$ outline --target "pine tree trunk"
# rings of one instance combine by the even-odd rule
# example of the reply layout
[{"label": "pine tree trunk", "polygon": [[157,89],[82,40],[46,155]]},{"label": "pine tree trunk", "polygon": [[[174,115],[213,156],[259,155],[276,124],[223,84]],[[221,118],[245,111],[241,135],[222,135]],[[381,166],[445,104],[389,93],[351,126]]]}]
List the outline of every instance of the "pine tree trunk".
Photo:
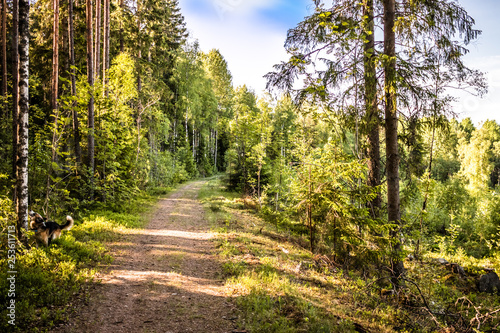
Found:
[{"label": "pine tree trunk", "polygon": [[262,207],[261,200],[261,182],[260,184],[261,177],[262,163],[259,163],[258,170],[257,179],[258,177],[257,186],[257,192],[259,205],[259,209],[263,208]]},{"label": "pine tree trunk", "polygon": [[136,168],[137,168],[140,155],[141,136],[142,115],[142,114],[141,110],[139,110],[136,122],[137,138],[137,143],[136,160],[135,165],[136,163]]},{"label": "pine tree trunk", "polygon": [[[12,39],[12,99],[13,103],[12,110],[13,139],[12,172],[13,178],[16,178],[17,170],[17,148],[18,124],[19,102],[19,54],[18,50],[19,34],[19,5],[18,0],[13,0],[12,20],[13,24]],[[14,202],[16,197],[16,188],[14,191]]]},{"label": "pine tree trunk", "polygon": [[25,241],[22,235],[22,229],[28,229],[28,136],[29,102],[29,10],[30,5],[28,0],[19,0],[19,104],[18,127],[17,152],[17,159],[16,164],[17,168],[16,179],[17,194],[16,203],[16,209],[18,217],[17,228],[18,237]]},{"label": "pine tree trunk", "polygon": [[[364,25],[366,41],[364,45],[364,73],[365,95],[365,106],[366,110],[365,119],[367,138],[368,170],[367,185],[372,188],[381,185],[380,168],[380,152],[379,131],[380,125],[377,104],[377,82],[374,51],[375,46],[374,33],[373,0],[367,0],[364,9]],[[381,205],[381,195],[377,192],[377,196],[369,203],[370,207],[371,217],[374,219],[379,218]]]},{"label": "pine tree trunk", "polygon": [[[76,82],[75,63],[74,40],[74,27],[73,4],[73,0],[69,0],[68,18],[69,32],[69,51],[70,61],[71,95],[76,98]],[[74,142],[75,156],[77,164],[81,163],[81,142],[79,126],[78,114],[76,106],[76,101],[73,101],[72,105],[73,111],[72,110],[73,122]]]},{"label": "pine tree trunk", "polygon": [[90,87],[90,97],[88,105],[88,157],[89,175],[91,195],[91,200],[94,200],[94,172],[95,168],[94,155],[94,103],[93,88],[94,84],[93,61],[93,38],[92,15],[92,0],[86,0],[86,21],[87,29],[86,27],[87,45],[87,71],[88,83]]},{"label": "pine tree trunk", "polygon": [[[8,97],[7,96],[7,88],[8,90],[7,81],[7,33],[6,35],[7,17],[6,13],[7,11],[7,4],[6,0],[2,0],[2,13],[1,24],[2,46],[1,44],[2,50],[2,80],[1,93],[4,98]],[[5,115],[7,114],[6,109],[6,103],[1,106],[2,113]],[[3,102],[5,103],[5,99]]]},{"label": "pine tree trunk", "polygon": [[402,246],[400,238],[401,227],[400,212],[399,176],[398,127],[398,122],[396,92],[396,68],[395,45],[395,33],[394,29],[395,17],[395,0],[384,0],[384,54],[389,58],[384,62],[385,82],[385,100],[386,140],[386,158],[388,202],[388,223],[398,226],[390,232],[393,246],[392,261],[392,283],[397,286],[404,271],[404,265],[401,257],[402,253]]},{"label": "pine tree trunk", "polygon": [[[123,24],[120,20],[119,40],[120,46],[120,52],[124,53],[124,44],[123,35],[124,33]],[[119,6],[123,14],[124,8],[124,0],[120,0]]]},{"label": "pine tree trunk", "polygon": [[[137,108],[137,147],[136,164],[137,166],[140,152],[140,144],[141,138],[140,133],[142,125],[142,115],[144,111],[141,98],[140,99],[142,88],[141,69],[140,64],[138,61],[138,66],[137,89],[139,97],[138,99]],[[142,55],[141,49],[139,47],[138,59],[141,59]]]},{"label": "pine tree trunk", "polygon": [[108,72],[110,65],[110,58],[109,54],[110,44],[110,0],[104,0],[104,29],[103,52],[103,84],[106,98],[109,94],[109,90],[107,89],[108,79]]},{"label": "pine tree trunk", "polygon": [[218,131],[219,115],[219,111],[217,111],[216,127],[215,132],[215,139],[214,137],[215,143],[215,152],[214,163],[216,174],[218,171],[217,163],[218,145]]},{"label": "pine tree trunk", "polygon": [[[184,123],[185,127],[185,135],[186,149],[188,146],[189,140],[188,123],[188,119],[189,101],[189,87],[186,93],[186,97],[187,103],[186,107]],[[189,82],[187,81],[188,79],[186,75],[186,77],[186,82]]]},{"label": "pine tree trunk", "polygon": [[54,126],[51,149],[51,162],[47,173],[46,194],[45,204],[48,205],[52,170],[52,163],[55,161],[57,148],[57,142],[58,116],[58,87],[59,65],[59,0],[53,0],[53,53],[52,76],[52,85],[51,106],[54,113]]},{"label": "pine tree trunk", "polygon": [[59,0],[53,0],[53,9],[54,13],[53,20],[53,55],[52,78],[52,97],[51,104],[53,111],[58,109],[57,103],[58,95],[58,85],[59,63]]},{"label": "pine tree trunk", "polygon": [[94,77],[96,80],[99,76],[100,66],[100,55],[101,33],[101,0],[95,0],[95,14],[96,12],[95,19],[95,36],[94,59],[94,67],[93,71]]},{"label": "pine tree trunk", "polygon": [[[137,118],[137,135],[138,140],[137,147],[137,155],[136,164],[137,166],[140,149],[140,132],[142,124],[142,115],[144,111],[141,98],[142,84],[142,77],[141,79],[142,71],[142,67],[141,63],[142,55],[142,41],[139,33],[139,37],[138,44],[139,45],[138,52],[138,57],[137,55],[139,61],[136,62],[137,70],[137,90],[138,94],[137,113],[138,117]],[[138,18],[137,25],[138,31],[140,31],[141,17],[140,15],[141,3],[138,2],[137,5]]]}]

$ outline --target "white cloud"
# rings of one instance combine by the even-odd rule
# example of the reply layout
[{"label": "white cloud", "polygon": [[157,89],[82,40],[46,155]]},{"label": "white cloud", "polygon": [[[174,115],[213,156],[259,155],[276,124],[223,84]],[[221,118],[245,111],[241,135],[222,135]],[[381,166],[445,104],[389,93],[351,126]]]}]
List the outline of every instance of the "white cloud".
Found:
[{"label": "white cloud", "polygon": [[280,0],[209,0],[212,4],[220,19],[225,19],[229,15],[236,15],[240,17],[248,17],[252,15],[259,10],[273,7],[278,4],[279,4]]},{"label": "white cloud", "polygon": [[262,8],[271,7],[279,1],[253,0],[255,1],[219,0],[229,4],[234,4],[233,11],[228,10],[225,12],[222,20],[216,15],[205,14],[194,11],[183,10],[188,28],[191,32],[192,37],[198,39],[202,50],[206,52],[213,48],[219,49],[227,61],[233,76],[235,86],[246,84],[260,94],[264,90],[266,81],[262,76],[272,70],[272,66],[287,58],[283,45],[286,37],[286,29],[279,31],[276,27],[264,23],[255,15],[250,14]]},{"label": "white cloud", "polygon": [[[263,92],[266,82],[262,76],[272,70],[272,66],[288,58],[283,46],[286,36],[286,27],[281,27],[260,17],[259,10],[272,9],[284,2],[281,0],[181,0],[181,5],[191,36],[199,40],[202,50],[206,52],[213,48],[219,49],[221,53],[225,58],[232,73],[234,85],[237,86],[245,84],[259,94]],[[488,73],[489,91],[487,95],[482,98],[476,97],[466,93],[454,93],[461,99],[453,105],[455,112],[459,113],[459,118],[470,117],[476,124],[487,119],[493,119],[500,123],[500,56],[484,54],[480,55],[476,52],[470,52],[475,54],[466,57],[466,64],[471,68],[478,69]],[[308,11],[304,6],[304,15]]]},{"label": "white cloud", "polygon": [[470,117],[476,125],[488,119],[495,120],[500,124],[500,56],[488,56],[484,57],[476,57],[467,61],[466,64],[471,68],[480,70],[486,73],[488,84],[488,93],[481,98],[464,93],[457,94],[460,99],[455,108],[460,114],[460,118]]}]

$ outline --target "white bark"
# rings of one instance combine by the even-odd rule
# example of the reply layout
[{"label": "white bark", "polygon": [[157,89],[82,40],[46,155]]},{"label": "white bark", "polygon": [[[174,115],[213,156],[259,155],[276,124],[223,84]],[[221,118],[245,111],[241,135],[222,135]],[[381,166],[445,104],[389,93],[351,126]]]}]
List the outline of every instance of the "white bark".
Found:
[{"label": "white bark", "polygon": [[16,207],[18,218],[18,237],[22,228],[28,230],[28,136],[29,102],[29,0],[19,0],[19,108],[17,138],[16,183],[17,190]]}]

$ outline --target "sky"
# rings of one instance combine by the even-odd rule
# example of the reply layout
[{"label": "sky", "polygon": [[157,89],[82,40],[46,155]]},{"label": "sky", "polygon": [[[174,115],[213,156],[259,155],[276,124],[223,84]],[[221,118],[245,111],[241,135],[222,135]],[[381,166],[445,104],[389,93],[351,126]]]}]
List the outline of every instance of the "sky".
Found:
[{"label": "sky", "polygon": [[[266,80],[262,76],[273,70],[273,65],[288,59],[283,46],[287,31],[313,12],[312,0],[178,0],[191,36],[199,41],[201,49],[206,52],[213,48],[218,49],[227,61],[233,77],[234,86],[245,84],[260,95],[265,89]],[[497,40],[500,36],[497,21],[500,5],[500,0],[460,0],[460,3],[476,21],[476,28],[482,30],[482,35],[469,46],[470,53],[465,57],[466,66],[486,72],[489,85],[489,93],[481,98],[465,93],[458,93],[459,101],[453,105],[454,111],[458,113],[460,118],[470,117],[476,125],[488,119],[493,119],[500,123],[500,44]]]}]

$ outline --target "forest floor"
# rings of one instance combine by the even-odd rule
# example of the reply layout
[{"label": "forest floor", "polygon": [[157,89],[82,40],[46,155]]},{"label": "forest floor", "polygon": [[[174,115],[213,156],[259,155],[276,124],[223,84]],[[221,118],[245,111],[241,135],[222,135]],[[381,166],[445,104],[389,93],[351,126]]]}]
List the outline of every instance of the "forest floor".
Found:
[{"label": "forest floor", "polygon": [[[298,225],[276,221],[271,223],[259,215],[256,202],[237,193],[228,191],[218,178],[188,183],[160,200],[144,228],[127,228],[117,229],[121,236],[105,244],[114,260],[112,264],[101,269],[96,283],[90,283],[89,291],[74,304],[66,321],[50,331],[59,333],[74,332],[152,332],[175,333],[187,332],[216,333],[273,332],[277,333],[304,332],[330,333],[365,332],[472,332],[472,324],[497,332],[500,311],[497,297],[474,293],[469,281],[448,270],[431,258],[421,262],[405,260],[409,280],[415,281],[421,286],[410,284],[399,293],[383,293],[386,288],[368,263],[362,271],[339,266],[325,255],[314,254],[309,251],[307,239],[290,231]],[[475,308],[476,312],[469,311],[470,299],[481,305]],[[427,298],[431,308],[421,302],[421,298]],[[437,319],[433,313],[442,315]]]},{"label": "forest floor", "polygon": [[215,253],[214,236],[206,219],[204,209],[197,197],[199,191],[204,182],[198,181],[187,184],[160,201],[149,223],[145,228],[128,230],[119,241],[108,243],[110,254],[115,258],[109,269],[100,275],[101,283],[93,284],[88,297],[77,306],[66,323],[56,328],[52,332],[209,332],[232,332],[235,328],[235,306],[226,299],[223,281],[220,274],[222,268]]}]

